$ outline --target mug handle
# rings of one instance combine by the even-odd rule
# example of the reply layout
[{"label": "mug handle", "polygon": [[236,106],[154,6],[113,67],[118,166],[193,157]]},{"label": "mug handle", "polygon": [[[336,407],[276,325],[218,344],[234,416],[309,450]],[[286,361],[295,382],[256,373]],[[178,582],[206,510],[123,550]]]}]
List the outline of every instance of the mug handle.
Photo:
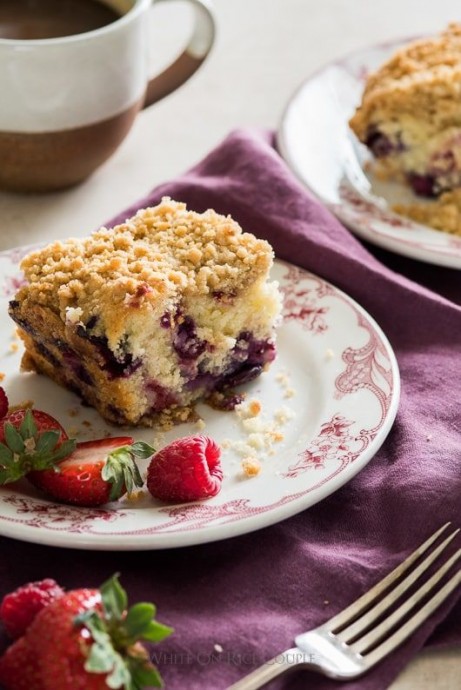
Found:
[{"label": "mug handle", "polygon": [[[185,49],[176,60],[158,75],[151,79],[148,84],[143,108],[150,106],[175,90],[191,77],[205,60],[211,49],[215,38],[215,21],[210,0],[188,0],[194,8],[194,27],[188,43]],[[156,2],[168,2],[172,0],[156,0]]]}]

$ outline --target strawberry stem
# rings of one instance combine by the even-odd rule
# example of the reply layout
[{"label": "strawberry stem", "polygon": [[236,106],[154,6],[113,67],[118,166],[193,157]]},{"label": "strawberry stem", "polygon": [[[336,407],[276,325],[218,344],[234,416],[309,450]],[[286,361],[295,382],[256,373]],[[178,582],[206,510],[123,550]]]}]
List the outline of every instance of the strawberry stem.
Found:
[{"label": "strawberry stem", "polygon": [[109,688],[116,690],[142,690],[147,687],[162,687],[163,683],[155,666],[150,662],[148,652],[139,641],[161,641],[171,634],[172,629],[155,620],[155,605],[144,603],[139,603],[128,609],[127,596],[118,579],[117,573],[100,587],[103,609],[102,614],[95,609],[89,610],[77,616],[74,620],[75,625],[84,626],[91,634],[93,643],[85,663],[85,670],[90,673],[107,674],[106,683]]},{"label": "strawberry stem", "polygon": [[134,493],[135,489],[143,486],[143,480],[138,467],[135,461],[135,458],[145,459],[150,457],[155,453],[155,449],[145,442],[138,442],[131,445],[122,446],[111,452],[108,456],[101,473],[102,479],[112,484],[109,500],[117,500],[122,494],[125,488],[128,494]]}]

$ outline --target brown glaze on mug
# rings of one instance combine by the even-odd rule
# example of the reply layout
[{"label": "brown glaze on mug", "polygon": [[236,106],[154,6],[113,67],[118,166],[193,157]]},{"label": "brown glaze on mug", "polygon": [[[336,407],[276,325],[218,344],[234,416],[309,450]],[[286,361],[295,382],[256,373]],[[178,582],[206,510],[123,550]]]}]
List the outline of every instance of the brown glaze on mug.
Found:
[{"label": "brown glaze on mug", "polygon": [[84,180],[112,155],[125,137],[143,103],[142,99],[117,116],[83,127],[48,133],[0,133],[0,187],[10,191],[33,192],[48,192],[72,186]]}]

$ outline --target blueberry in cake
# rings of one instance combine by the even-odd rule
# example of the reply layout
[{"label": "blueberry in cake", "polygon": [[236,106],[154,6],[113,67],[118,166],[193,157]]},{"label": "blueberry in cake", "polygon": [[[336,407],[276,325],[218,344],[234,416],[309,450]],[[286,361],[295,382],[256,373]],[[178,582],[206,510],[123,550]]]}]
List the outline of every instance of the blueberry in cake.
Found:
[{"label": "blueberry in cake", "polygon": [[141,210],[132,218],[112,229],[102,228],[86,238],[56,242],[28,255],[21,263],[27,282],[10,303],[10,314],[17,324],[26,348],[22,363],[23,369],[43,373],[62,385],[76,392],[108,421],[118,424],[152,426],[160,414],[185,419],[195,400],[212,397],[224,406],[240,400],[226,391],[257,376],[275,359],[275,327],[279,317],[281,301],[277,283],[267,280],[273,260],[273,251],[268,243],[244,232],[236,222],[211,210],[201,214],[188,210],[184,204],[164,198],[158,206]]},{"label": "blueberry in cake", "polygon": [[461,186],[461,24],[451,24],[440,36],[411,43],[399,51],[367,79],[361,103],[350,121],[350,126],[360,141],[368,147],[376,159],[376,172],[383,177],[403,180],[409,184],[415,193],[421,196],[432,197]]}]

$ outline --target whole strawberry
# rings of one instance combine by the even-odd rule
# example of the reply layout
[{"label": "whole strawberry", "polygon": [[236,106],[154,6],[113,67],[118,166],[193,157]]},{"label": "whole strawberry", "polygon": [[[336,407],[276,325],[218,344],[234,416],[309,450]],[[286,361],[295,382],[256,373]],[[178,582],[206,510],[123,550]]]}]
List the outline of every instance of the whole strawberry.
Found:
[{"label": "whole strawberry", "polygon": [[[128,609],[126,594],[115,575],[98,589],[83,589],[70,591],[44,608],[36,617],[24,636],[15,642],[0,659],[0,685],[6,690],[98,690],[116,689],[139,690],[148,687],[161,687],[162,683],[158,672],[151,662],[142,641],[155,642],[162,640],[172,632],[170,628],[159,623],[154,619],[155,607],[151,604],[139,603]],[[30,663],[32,649],[34,662]]]},{"label": "whole strawberry", "polygon": [[56,599],[64,594],[64,590],[52,579],[46,579],[41,581],[33,582],[27,584],[6,595],[3,599],[0,605],[0,619],[10,637],[15,638],[22,636],[40,611],[46,606]]},{"label": "whole strawberry", "polygon": [[56,419],[41,410],[19,409],[5,416],[0,425],[0,485],[16,481],[32,470],[40,470],[53,467],[61,460],[70,454],[76,446],[76,441],[68,438],[66,432]]},{"label": "whole strawberry", "polygon": [[199,500],[214,496],[220,491],[223,475],[220,460],[220,448],[213,439],[202,435],[184,437],[174,441],[155,454],[149,464],[147,476],[147,487],[152,496],[163,501],[172,502],[183,502]]},{"label": "whole strawberry", "polygon": [[29,645],[25,637],[21,637],[11,646],[6,651],[0,659],[0,687],[5,690],[44,690],[39,667],[35,651]]}]

